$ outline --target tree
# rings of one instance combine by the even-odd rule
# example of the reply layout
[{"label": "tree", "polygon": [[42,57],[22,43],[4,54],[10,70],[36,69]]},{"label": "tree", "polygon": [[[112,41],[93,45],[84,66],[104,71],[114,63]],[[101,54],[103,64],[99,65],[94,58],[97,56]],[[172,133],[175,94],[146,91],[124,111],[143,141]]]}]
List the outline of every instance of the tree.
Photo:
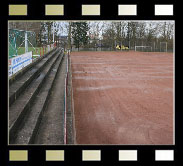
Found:
[{"label": "tree", "polygon": [[68,29],[68,49],[72,50],[70,49],[72,49],[71,46],[71,22],[69,22]]},{"label": "tree", "polygon": [[47,38],[48,44],[52,44],[51,43],[52,39],[51,41],[52,35],[51,34],[53,23],[52,21],[48,21],[50,22],[46,22],[47,34]]},{"label": "tree", "polygon": [[38,40],[38,46],[41,47],[42,45],[42,41],[43,43],[42,38],[43,40],[44,36],[45,27],[43,22],[41,22],[40,31],[39,29],[38,37],[37,42]]},{"label": "tree", "polygon": [[74,41],[74,44],[78,50],[79,51],[80,46],[85,45],[88,43],[88,34],[89,28],[88,23],[84,22],[73,22],[71,26],[72,27],[71,34],[72,32],[72,37]]}]

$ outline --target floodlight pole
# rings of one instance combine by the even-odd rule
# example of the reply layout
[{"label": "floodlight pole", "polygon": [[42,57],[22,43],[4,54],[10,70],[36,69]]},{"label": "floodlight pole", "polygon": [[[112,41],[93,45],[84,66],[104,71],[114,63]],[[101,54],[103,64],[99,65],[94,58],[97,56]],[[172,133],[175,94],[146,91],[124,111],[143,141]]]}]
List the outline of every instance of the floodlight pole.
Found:
[{"label": "floodlight pole", "polygon": [[16,52],[16,57],[18,54],[18,52],[16,44],[16,39],[14,35],[14,40]]},{"label": "floodlight pole", "polygon": [[53,25],[53,44],[54,42],[54,30],[55,32],[54,26],[54,22]]},{"label": "floodlight pole", "polygon": [[28,44],[27,35],[27,31],[25,31],[25,53],[28,52]]}]

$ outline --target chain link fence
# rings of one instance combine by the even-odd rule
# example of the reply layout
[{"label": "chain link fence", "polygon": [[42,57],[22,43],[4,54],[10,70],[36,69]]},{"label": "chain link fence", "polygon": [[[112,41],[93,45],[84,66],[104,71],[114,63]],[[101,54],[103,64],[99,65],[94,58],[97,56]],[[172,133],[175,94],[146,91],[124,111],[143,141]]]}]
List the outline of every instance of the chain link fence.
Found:
[{"label": "chain link fence", "polygon": [[28,52],[32,52],[33,58],[33,59],[38,57],[46,53],[52,49],[55,45],[57,43],[49,44],[51,45],[46,44],[46,43],[41,46],[37,43],[36,33],[32,31],[28,31],[13,29],[9,29],[9,59],[13,58],[19,55],[21,55]]},{"label": "chain link fence", "polygon": [[19,30],[13,29],[9,29],[9,58],[13,58],[13,57],[26,53],[24,52],[28,52],[31,51],[36,52],[37,45],[36,40],[36,36],[35,32]]},{"label": "chain link fence", "polygon": [[129,40],[121,40],[107,39],[109,40],[101,39],[92,39],[91,41],[90,39],[86,45],[81,45],[79,48],[79,49],[73,44],[72,43],[71,50],[74,51],[130,51],[128,50],[147,52],[173,52],[173,43],[161,41],[155,41],[151,42],[138,40],[133,41]]}]

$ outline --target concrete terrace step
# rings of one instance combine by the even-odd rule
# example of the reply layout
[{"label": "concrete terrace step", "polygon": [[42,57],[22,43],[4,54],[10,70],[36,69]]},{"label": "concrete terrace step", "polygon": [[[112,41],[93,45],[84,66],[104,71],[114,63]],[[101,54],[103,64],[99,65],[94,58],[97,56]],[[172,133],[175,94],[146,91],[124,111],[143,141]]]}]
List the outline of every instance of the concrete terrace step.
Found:
[{"label": "concrete terrace step", "polygon": [[35,138],[33,142],[31,142],[31,144],[48,145],[59,145],[64,144],[65,134],[65,99],[64,101],[65,95],[65,80],[67,72],[67,55],[65,55],[63,59],[62,63],[59,68],[52,88],[51,93],[49,97],[48,104],[46,108],[43,113],[40,125]]},{"label": "concrete terrace step", "polygon": [[36,64],[34,65],[36,66],[31,67],[31,69],[25,72],[23,75],[19,76],[19,78],[12,83],[11,84],[9,87],[9,105],[11,106],[12,104],[20,95],[26,88],[31,82],[40,72],[44,67],[54,56],[58,51],[58,49],[55,50],[49,54]]},{"label": "concrete terrace step", "polygon": [[24,124],[20,129],[16,131],[17,133],[15,139],[10,143],[17,144],[29,144],[33,143],[35,137],[41,121],[43,112],[46,107],[47,107],[48,101],[52,87],[54,83],[54,81],[58,72],[57,72],[63,59],[63,55],[64,54],[60,55],[56,62],[54,66],[46,78],[43,85],[42,86],[34,101],[30,107],[31,107],[29,111],[25,116],[26,116]]},{"label": "concrete terrace step", "polygon": [[37,93],[38,93],[46,78],[49,73],[59,57],[59,56],[61,52],[60,50],[46,65],[44,68],[37,77],[34,78],[34,79],[26,89],[12,105],[10,106],[9,111],[9,132],[10,142],[12,141],[16,133],[16,131],[25,120],[24,118],[27,112],[29,112],[31,106],[34,100]]}]

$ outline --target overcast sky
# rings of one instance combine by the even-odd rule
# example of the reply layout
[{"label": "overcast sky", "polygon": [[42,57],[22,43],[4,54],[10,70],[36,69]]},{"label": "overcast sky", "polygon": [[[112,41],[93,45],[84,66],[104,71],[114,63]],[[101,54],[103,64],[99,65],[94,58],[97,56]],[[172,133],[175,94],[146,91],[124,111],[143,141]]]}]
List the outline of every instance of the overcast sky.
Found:
[{"label": "overcast sky", "polygon": [[[60,28],[58,33],[63,36],[67,36],[68,34],[67,26],[68,26],[69,21],[56,21],[58,25],[59,24],[61,28]],[[102,25],[103,25],[104,22],[107,26],[107,24],[111,24],[113,22],[123,22],[122,20],[110,21],[100,21],[96,20],[94,21],[86,21],[88,22],[90,27],[91,27],[91,31],[92,30],[92,26],[95,26],[95,23],[98,22],[99,22],[99,28],[100,30]],[[155,23],[162,23],[166,22],[169,23],[174,24],[174,21],[162,20],[164,21],[160,20],[162,21],[152,21],[154,20],[146,21],[140,21],[136,20],[132,21],[130,19],[130,22],[141,22],[145,22],[147,26],[147,28],[150,24]],[[102,31],[99,31],[99,35],[103,34],[102,33]],[[75,22],[83,22],[79,20],[77,21],[72,21]],[[124,22],[129,22],[129,21],[124,20]],[[104,27],[101,29],[105,29],[105,27]]]}]

